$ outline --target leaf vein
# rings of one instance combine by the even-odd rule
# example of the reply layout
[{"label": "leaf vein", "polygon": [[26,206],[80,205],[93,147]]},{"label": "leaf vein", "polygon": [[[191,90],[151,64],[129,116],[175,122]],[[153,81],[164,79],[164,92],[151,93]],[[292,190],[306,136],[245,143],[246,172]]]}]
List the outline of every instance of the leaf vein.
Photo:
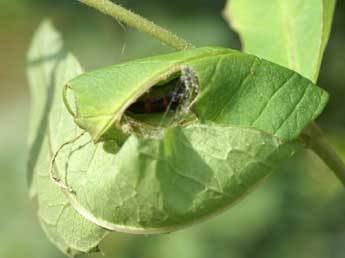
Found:
[{"label": "leaf vein", "polygon": [[304,99],[304,97],[308,94],[306,94],[309,88],[309,83],[305,88],[303,93],[298,101],[286,119],[281,123],[277,129],[276,129],[274,134],[276,135],[278,132],[285,124],[291,117],[295,112]]},{"label": "leaf vein", "polygon": [[265,104],[265,105],[262,109],[258,115],[258,116],[252,123],[250,127],[253,127],[258,120],[259,122],[259,120],[266,110],[269,105],[270,101],[292,80],[297,74],[292,72],[291,74],[284,83],[277,88],[269,98]]}]

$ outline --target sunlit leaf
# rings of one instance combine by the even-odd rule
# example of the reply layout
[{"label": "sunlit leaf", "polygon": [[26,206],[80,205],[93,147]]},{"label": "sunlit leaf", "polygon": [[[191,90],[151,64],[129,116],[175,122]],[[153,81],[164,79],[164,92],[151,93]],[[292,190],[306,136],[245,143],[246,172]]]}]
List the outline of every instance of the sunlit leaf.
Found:
[{"label": "sunlit leaf", "polygon": [[[79,212],[95,223],[111,230],[142,234],[169,232],[202,220],[230,206],[271,173],[271,169],[285,158],[291,156],[296,147],[289,143],[296,139],[308,123],[319,115],[327,100],[327,94],[322,90],[295,72],[253,56],[222,48],[201,48],[138,60],[102,69],[81,75],[68,83],[66,87],[66,104],[78,125],[89,133],[96,146],[87,135],[71,147],[60,154],[57,164],[61,176],[74,192],[68,194],[72,204]],[[130,106],[148,92],[153,96],[176,80],[176,87],[185,82],[182,78],[187,68],[192,78],[196,78],[199,93],[189,113],[193,115],[191,121],[186,113],[186,121],[164,127],[153,125],[148,117],[160,114],[147,114],[139,117],[130,112]],[[58,139],[61,128],[57,127],[52,136]],[[139,131],[127,131],[128,127],[136,127]],[[153,135],[149,130],[162,132]],[[109,131],[117,131],[109,137]],[[168,114],[161,112],[161,118]]]},{"label": "sunlit leaf", "polygon": [[[34,98],[37,102],[38,117],[32,131],[41,136],[36,155],[31,157],[36,191],[39,199],[39,214],[41,223],[48,236],[60,249],[69,254],[94,251],[105,234],[104,228],[128,233],[153,234],[173,231],[201,221],[230,207],[272,173],[273,169],[296,151],[298,137],[305,127],[321,113],[327,101],[327,93],[295,72],[251,55],[224,48],[204,48],[148,58],[114,66],[83,74],[79,64],[71,54],[65,53],[58,57],[47,48],[39,47],[38,41],[50,45],[59,44],[61,50],[61,40],[49,23],[44,23],[36,35],[31,52],[38,54],[29,56],[29,70],[32,80]],[[150,113],[151,107],[144,106],[143,114],[136,114],[131,108],[134,103],[154,105],[145,98],[157,98],[161,100],[179,92],[180,96],[174,108],[169,109],[170,105],[163,104],[164,111]],[[49,173],[49,164],[54,154],[58,154],[52,172],[65,187],[57,186]],[[38,100],[40,95],[46,96],[47,107]],[[47,66],[48,59],[53,65]],[[43,82],[37,78],[46,78]]]},{"label": "sunlit leaf", "polygon": [[335,4],[336,0],[229,0],[224,13],[227,19],[232,26],[240,35],[243,45],[244,51],[261,57],[294,70],[313,81],[317,80],[323,54],[329,37]]},{"label": "sunlit leaf", "polygon": [[[73,209],[65,195],[59,187],[50,179],[49,170],[49,164],[53,153],[51,147],[51,128],[56,126],[59,118],[64,116],[69,118],[69,114],[65,110],[62,101],[61,93],[62,88],[66,81],[74,77],[82,72],[80,66],[75,58],[63,49],[60,36],[55,30],[49,22],[43,22],[36,33],[29,52],[28,61],[28,72],[32,95],[32,124],[30,140],[31,147],[29,155],[30,166],[29,173],[29,178],[34,178],[34,185],[39,204],[39,217],[41,224],[50,240],[64,252],[69,255],[73,255],[82,252],[88,252],[96,250],[99,243],[103,238],[105,234],[104,230],[90,222],[80,215]],[[77,129],[71,118],[69,125],[65,122],[64,126],[75,132]],[[55,113],[54,117],[50,116],[52,111]]]},{"label": "sunlit leaf", "polygon": [[126,109],[142,95],[150,89],[154,91],[162,81],[174,78],[186,67],[190,68],[198,79],[200,91],[192,110],[200,121],[210,121],[223,124],[253,127],[275,135],[285,141],[292,140],[299,136],[305,127],[319,115],[328,99],[328,94],[295,72],[254,56],[241,53],[233,50],[213,47],[196,49],[138,60],[105,68],[82,75],[68,83],[67,87],[74,92],[76,109],[75,120],[79,126],[89,132],[95,142],[99,141],[102,135],[115,125],[121,122],[122,116]]},{"label": "sunlit leaf", "polygon": [[152,234],[170,232],[205,219],[231,206],[271,173],[273,168],[281,161],[294,153],[295,149],[294,145],[284,144],[277,138],[263,132],[254,129],[239,127],[195,124],[184,128],[172,128],[167,130],[162,139],[145,139],[132,135],[119,150],[114,142],[92,144],[89,137],[85,136],[73,146],[76,151],[66,159],[59,159],[59,166],[62,170],[68,165],[66,180],[74,192],[68,194],[72,205],[83,215],[97,224],[108,229],[122,232],[142,234]]}]

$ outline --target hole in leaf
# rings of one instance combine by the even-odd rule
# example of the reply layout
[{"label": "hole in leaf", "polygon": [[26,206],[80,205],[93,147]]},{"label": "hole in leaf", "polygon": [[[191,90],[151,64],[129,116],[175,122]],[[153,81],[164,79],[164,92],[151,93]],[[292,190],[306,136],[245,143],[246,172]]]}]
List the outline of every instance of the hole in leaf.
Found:
[{"label": "hole in leaf", "polygon": [[166,80],[162,81],[151,87],[149,91],[140,96],[125,112],[124,120],[129,119],[133,121],[134,120],[139,123],[144,123],[153,126],[166,127],[181,120],[190,113],[189,109],[197,97],[199,90],[198,80],[194,71],[191,68],[187,67],[172,75]]}]

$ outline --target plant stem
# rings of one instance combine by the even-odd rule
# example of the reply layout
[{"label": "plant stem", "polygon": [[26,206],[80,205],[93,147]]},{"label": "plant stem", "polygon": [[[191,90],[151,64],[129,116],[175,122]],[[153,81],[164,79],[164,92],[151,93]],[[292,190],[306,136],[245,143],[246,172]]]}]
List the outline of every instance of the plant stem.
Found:
[{"label": "plant stem", "polygon": [[163,43],[174,48],[178,50],[183,50],[193,48],[194,46],[183,39],[179,37],[173,33],[161,27],[139,15],[132,12],[114,3],[109,0],[77,0],[80,2],[96,9],[101,12],[114,18],[138,30],[146,33],[157,39]]},{"label": "plant stem", "polygon": [[320,128],[314,123],[308,127],[307,132],[308,136],[303,137],[306,142],[311,149],[326,163],[329,168],[333,170],[335,174],[338,178],[343,184],[345,187],[345,164],[343,160],[339,156],[327,140],[324,134]]}]

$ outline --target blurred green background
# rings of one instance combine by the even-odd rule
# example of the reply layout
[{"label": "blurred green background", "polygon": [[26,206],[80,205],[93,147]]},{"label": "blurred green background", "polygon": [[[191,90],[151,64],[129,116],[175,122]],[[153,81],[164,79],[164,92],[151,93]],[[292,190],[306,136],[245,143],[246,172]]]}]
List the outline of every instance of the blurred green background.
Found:
[{"label": "blurred green background", "polygon": [[[111,234],[102,245],[106,257],[127,258],[288,258],[345,258],[345,192],[341,185],[317,157],[306,151],[281,167],[277,173],[234,208],[204,223],[176,233],[151,237],[126,235],[117,233]],[[106,65],[153,54],[168,52],[172,50],[143,34],[130,29],[124,29],[115,21],[72,0],[0,0],[0,167],[1,171],[0,188],[0,258],[53,258],[64,257],[45,237],[36,219],[36,203],[28,198],[25,174],[26,139],[28,123],[29,93],[25,75],[25,57],[33,31],[43,18],[50,17],[63,33],[68,48],[73,51],[87,70]],[[153,0],[123,0],[118,2],[169,28],[198,46],[216,45],[240,49],[238,37],[231,30],[220,15],[226,0],[177,0],[173,1]],[[337,7],[332,35],[324,60],[319,83],[331,93],[331,101],[319,122],[345,158],[345,1],[340,0]],[[102,257],[99,253],[90,257]]]}]

